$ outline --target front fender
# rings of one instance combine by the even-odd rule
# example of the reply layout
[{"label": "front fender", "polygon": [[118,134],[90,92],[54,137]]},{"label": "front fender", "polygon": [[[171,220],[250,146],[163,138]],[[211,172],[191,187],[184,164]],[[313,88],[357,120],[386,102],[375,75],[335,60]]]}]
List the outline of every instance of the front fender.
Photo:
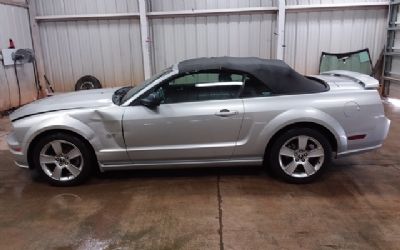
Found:
[{"label": "front fender", "polygon": [[19,134],[23,134],[23,138],[20,139],[22,143],[22,148],[25,155],[27,155],[29,146],[34,139],[39,135],[47,131],[54,130],[65,130],[73,132],[85,138],[93,147],[96,152],[98,150],[95,145],[99,145],[97,137],[95,136],[95,132],[88,126],[84,123],[72,117],[67,114],[51,114],[44,116],[34,116],[27,119],[24,119],[17,122],[15,128],[18,129],[26,129],[26,133],[16,133]]},{"label": "front fender", "polygon": [[54,130],[65,130],[73,132],[85,138],[93,148],[99,162],[116,162],[121,161],[125,162],[129,160],[123,139],[121,123],[122,115],[124,108],[114,105],[95,109],[82,109],[51,112],[43,114],[30,116],[13,122],[15,140],[20,142],[21,151],[26,157],[28,152],[29,146],[37,136],[47,131]]},{"label": "front fender", "polygon": [[261,133],[260,139],[262,140],[261,143],[265,147],[273,136],[280,130],[287,126],[297,123],[302,122],[308,122],[315,123],[324,127],[330,131],[335,137],[337,144],[338,148],[338,152],[344,152],[347,148],[347,139],[346,134],[342,126],[330,115],[320,110],[309,107],[311,108],[294,109],[288,110],[278,115],[269,122],[264,128]]}]

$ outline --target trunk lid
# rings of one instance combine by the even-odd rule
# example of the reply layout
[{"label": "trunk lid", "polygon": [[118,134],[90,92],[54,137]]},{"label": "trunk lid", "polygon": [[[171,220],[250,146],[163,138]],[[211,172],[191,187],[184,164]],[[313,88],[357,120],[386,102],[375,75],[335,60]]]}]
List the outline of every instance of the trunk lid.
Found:
[{"label": "trunk lid", "polygon": [[371,89],[377,89],[379,86],[379,82],[372,77],[367,75],[355,72],[339,70],[324,72],[319,75],[315,75],[314,77],[322,80],[329,84],[331,90],[334,91],[350,90]]}]

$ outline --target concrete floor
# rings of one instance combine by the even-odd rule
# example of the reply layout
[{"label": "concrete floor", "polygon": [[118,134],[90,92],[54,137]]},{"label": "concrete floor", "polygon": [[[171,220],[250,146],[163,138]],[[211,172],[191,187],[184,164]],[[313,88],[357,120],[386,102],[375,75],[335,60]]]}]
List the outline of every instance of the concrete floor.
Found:
[{"label": "concrete floor", "polygon": [[[15,167],[4,143],[4,137],[9,125],[6,119],[0,120],[0,235],[1,249],[211,249],[400,249],[400,99],[398,106],[385,104],[386,111],[392,122],[390,133],[384,147],[377,151],[334,161],[323,177],[315,183],[304,185],[291,185],[275,180],[257,168],[239,168],[156,171],[132,171],[101,174],[85,185],[69,188],[50,187],[45,183],[32,181],[28,171]],[[391,90],[400,98],[400,88]]]}]

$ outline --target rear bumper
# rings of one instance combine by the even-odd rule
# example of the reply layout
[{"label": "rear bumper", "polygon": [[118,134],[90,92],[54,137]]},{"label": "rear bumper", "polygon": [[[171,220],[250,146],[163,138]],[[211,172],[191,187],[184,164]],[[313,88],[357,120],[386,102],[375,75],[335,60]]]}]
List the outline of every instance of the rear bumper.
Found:
[{"label": "rear bumper", "polygon": [[385,117],[385,124],[383,133],[383,137],[382,141],[386,139],[388,135],[390,127],[391,121],[390,119],[389,121],[389,119]]},{"label": "rear bumper", "polygon": [[381,144],[375,146],[364,148],[358,149],[345,151],[337,154],[337,158],[343,157],[351,155],[365,153],[370,151],[375,150],[381,147],[383,145]]},{"label": "rear bumper", "polygon": [[11,153],[14,159],[15,163],[18,167],[25,168],[29,168],[27,158],[25,154],[23,153],[24,151],[23,145],[17,140],[15,135],[14,133],[10,133],[7,137],[7,143]]},{"label": "rear bumper", "polygon": [[362,143],[362,147],[353,148],[349,150],[343,152],[337,153],[337,157],[349,156],[348,155],[364,153],[373,150],[380,148],[383,144],[384,140],[387,138],[389,131],[391,121],[386,117],[382,117],[382,122],[379,122],[380,126],[377,126],[373,132],[369,133],[365,140],[366,141]]}]

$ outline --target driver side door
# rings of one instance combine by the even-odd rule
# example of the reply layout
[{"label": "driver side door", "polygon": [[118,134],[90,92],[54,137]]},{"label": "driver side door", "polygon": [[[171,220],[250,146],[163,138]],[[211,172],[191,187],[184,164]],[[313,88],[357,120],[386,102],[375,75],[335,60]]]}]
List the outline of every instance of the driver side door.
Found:
[{"label": "driver side door", "polygon": [[[216,159],[226,160],[231,158],[237,141],[244,114],[243,102],[238,96],[243,83],[243,76],[227,72],[202,72],[184,75],[167,80],[159,85],[154,89],[145,94],[142,98],[153,93],[161,97],[161,103],[157,107],[151,108],[142,105],[138,105],[126,107],[123,120],[124,137],[130,159],[135,163],[170,162],[201,161],[207,159]],[[220,78],[223,73],[225,78]]]}]

